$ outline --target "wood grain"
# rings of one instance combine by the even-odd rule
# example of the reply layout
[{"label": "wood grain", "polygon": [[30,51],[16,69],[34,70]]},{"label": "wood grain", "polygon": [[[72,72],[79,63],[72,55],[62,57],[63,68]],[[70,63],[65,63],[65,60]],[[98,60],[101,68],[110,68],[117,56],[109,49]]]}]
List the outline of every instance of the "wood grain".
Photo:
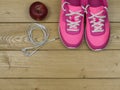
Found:
[{"label": "wood grain", "polygon": [[[1,24],[0,25],[0,29],[1,27],[0,34],[0,50],[20,50],[25,47],[32,46],[32,45],[29,41],[27,37],[27,32],[26,32],[28,29],[29,25],[32,25],[29,23],[13,23],[15,24],[11,23],[3,23]],[[120,49],[120,24],[118,23],[111,23],[111,37],[110,42],[107,47],[106,49],[108,50],[109,49]],[[40,50],[57,50],[66,49],[62,44],[60,39],[56,39],[58,40],[48,43],[41,48]],[[58,32],[58,23],[41,23],[44,25],[49,29],[50,36],[49,40],[54,39],[52,38],[57,38],[59,37]],[[42,37],[42,36],[41,32],[37,31],[35,31],[33,35],[34,35],[34,38],[38,41],[40,41]],[[85,41],[84,41],[80,47],[77,49],[88,49],[88,48]]]},{"label": "wood grain", "polygon": [[69,51],[64,50],[66,51],[38,51],[36,54],[31,57],[26,57],[19,51],[0,51],[0,78],[7,78],[5,77],[12,78],[120,78],[120,51],[118,50],[107,51],[97,52],[86,51],[82,50],[83,51],[75,50],[67,50]]},{"label": "wood grain", "polygon": [[114,79],[116,80],[110,79],[104,79],[100,80],[96,79],[88,80],[90,79],[1,79],[0,82],[0,90],[119,90],[120,88],[120,79]]},{"label": "wood grain", "polygon": [[[0,0],[0,22],[35,22],[29,15],[29,7],[31,4],[32,3],[37,0]],[[41,21],[44,22],[58,22],[60,9],[60,0],[50,0],[48,3],[48,0],[39,0],[44,3],[45,3],[49,10],[49,14],[46,19],[47,20]],[[120,9],[119,11],[120,5],[119,6],[120,0],[109,0],[109,11],[110,21],[113,22],[120,22]]]},{"label": "wood grain", "polygon": [[[120,5],[120,0],[109,0],[109,14],[111,25],[111,37],[110,42],[105,50],[100,52],[93,52],[89,50],[84,40],[83,44],[78,49],[74,50],[69,50],[64,47],[59,38],[55,41],[49,43],[44,46],[34,55],[30,57],[25,57],[20,50],[25,47],[31,46],[31,45],[27,37],[26,31],[31,23],[35,22],[29,15],[29,7],[35,0],[0,0],[0,90],[120,90],[120,9],[119,11]],[[50,37],[49,40],[59,37],[58,32],[58,27],[60,8],[60,0],[38,0],[46,4],[49,10],[49,14],[45,20],[40,22],[48,28],[50,33]],[[40,41],[42,34],[38,31],[33,32],[35,40]]]}]

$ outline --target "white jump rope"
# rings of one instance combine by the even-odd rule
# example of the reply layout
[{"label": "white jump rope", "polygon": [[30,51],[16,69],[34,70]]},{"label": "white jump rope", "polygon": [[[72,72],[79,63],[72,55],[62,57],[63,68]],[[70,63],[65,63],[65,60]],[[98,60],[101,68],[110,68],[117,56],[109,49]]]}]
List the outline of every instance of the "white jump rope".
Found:
[{"label": "white jump rope", "polygon": [[[48,29],[44,26],[40,24],[34,23],[34,24],[30,26],[29,30],[27,32],[29,41],[33,44],[33,47],[27,47],[22,49],[23,53],[27,56],[31,56],[36,53],[37,50],[42,46],[49,42],[55,41],[55,40],[59,38],[53,38],[55,39],[48,40],[49,38],[49,34]],[[36,30],[38,27],[40,31],[41,30],[43,34],[43,40],[39,42],[38,42],[34,40],[33,39],[33,34],[32,34],[34,30]],[[29,51],[32,50],[34,51]]]}]

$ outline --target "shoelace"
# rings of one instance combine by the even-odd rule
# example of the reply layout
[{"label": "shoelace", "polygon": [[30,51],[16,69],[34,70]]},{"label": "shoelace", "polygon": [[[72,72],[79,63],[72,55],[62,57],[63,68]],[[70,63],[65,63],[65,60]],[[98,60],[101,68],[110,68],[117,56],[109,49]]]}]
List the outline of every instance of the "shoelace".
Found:
[{"label": "shoelace", "polygon": [[[66,20],[68,27],[68,29],[66,30],[71,31],[79,31],[79,29],[77,28],[80,24],[80,22],[81,22],[79,18],[82,16],[83,17],[85,15],[81,14],[81,11],[74,11],[70,10],[68,11],[70,12],[65,15],[69,17],[67,18],[71,18],[74,14],[76,16],[74,17],[75,21],[72,21],[68,19]],[[63,11],[66,11],[65,7],[64,9],[65,4],[71,4],[68,2],[64,2],[62,6]]]},{"label": "shoelace", "polygon": [[89,5],[84,6],[86,7],[82,6],[82,7],[85,13],[87,13],[87,8],[88,10]]},{"label": "shoelace", "polygon": [[[89,19],[93,19],[89,22],[91,23],[93,28],[95,29],[91,31],[94,33],[99,32],[103,32],[104,31],[102,27],[105,25],[103,24],[105,20],[103,19],[107,17],[103,15],[101,15],[104,11],[103,10],[95,14],[91,13],[91,17],[90,15]],[[96,17],[98,20],[99,21],[96,21]]]},{"label": "shoelace", "polygon": [[[36,53],[37,50],[42,46],[49,42],[51,42],[56,40],[59,38],[54,38],[50,40],[48,40],[49,36],[49,33],[46,27],[40,24],[34,23],[34,24],[30,26],[29,30],[27,32],[29,41],[33,44],[33,47],[27,47],[22,49],[23,53],[27,56],[31,56]],[[33,37],[32,32],[37,29],[38,27],[40,31],[41,30],[42,31],[44,36],[43,37],[43,41],[38,42],[34,40],[33,41]],[[29,51],[32,50],[34,51]]]},{"label": "shoelace", "polygon": [[[103,24],[104,22],[104,18],[106,18],[106,16],[101,16],[101,15],[104,11],[103,10],[95,14],[91,13],[91,17],[88,18],[91,19],[92,19],[90,23],[93,25],[91,26],[95,29],[91,32],[101,32],[105,31],[101,28],[105,25]],[[87,10],[87,9],[90,5],[85,6],[87,7],[82,7],[85,11],[86,15],[88,13]],[[108,8],[107,7],[103,7],[107,10],[105,11],[108,11]],[[96,22],[96,18],[98,18],[98,22]]]}]

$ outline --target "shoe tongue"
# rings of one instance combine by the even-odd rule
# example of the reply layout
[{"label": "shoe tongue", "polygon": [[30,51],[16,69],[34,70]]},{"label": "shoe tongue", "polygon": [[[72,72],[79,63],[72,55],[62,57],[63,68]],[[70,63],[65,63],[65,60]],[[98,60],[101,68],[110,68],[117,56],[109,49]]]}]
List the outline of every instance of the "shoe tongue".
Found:
[{"label": "shoe tongue", "polygon": [[95,14],[99,12],[104,9],[104,6],[101,6],[97,7],[91,7],[89,8],[90,12],[93,12],[91,13]]},{"label": "shoe tongue", "polygon": [[[104,6],[101,6],[97,7],[91,7],[89,8],[90,12],[92,12],[94,14],[101,12],[103,9],[104,11]],[[93,35],[100,35],[104,32],[96,32],[94,33],[92,32]],[[96,18],[96,22],[100,21],[99,20],[99,18]],[[104,15],[106,13],[104,12],[100,15]]]},{"label": "shoe tongue", "polygon": [[[68,3],[68,8],[67,6],[68,10],[70,10],[74,12],[80,11],[82,9],[81,6],[76,6],[69,4]],[[71,28],[71,31],[68,32],[72,34],[77,34],[79,32],[78,28],[79,29],[79,26],[77,26],[77,28]],[[78,21],[78,20],[74,18],[78,15],[73,15],[71,16],[66,18],[69,20],[74,22]],[[70,12],[68,11],[67,11],[68,13]]]},{"label": "shoe tongue", "polygon": [[80,0],[65,0],[68,2],[72,5],[75,6],[80,6]]},{"label": "shoe tongue", "polygon": [[69,10],[76,11],[80,11],[81,9],[81,7],[80,6],[68,5]]}]

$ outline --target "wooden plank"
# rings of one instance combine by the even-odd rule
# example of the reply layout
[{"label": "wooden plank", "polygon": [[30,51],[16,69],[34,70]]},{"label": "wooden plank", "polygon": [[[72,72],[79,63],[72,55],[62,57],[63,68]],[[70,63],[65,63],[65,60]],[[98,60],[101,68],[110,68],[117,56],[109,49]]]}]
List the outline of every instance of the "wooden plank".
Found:
[{"label": "wooden plank", "polygon": [[116,80],[110,79],[101,79],[103,80],[89,79],[91,80],[87,79],[83,80],[85,79],[1,79],[0,82],[0,90],[119,90],[120,88],[120,79],[114,79]]},{"label": "wooden plank", "polygon": [[95,52],[80,50],[82,51],[76,50],[70,50],[66,51],[38,51],[36,54],[31,57],[26,57],[21,53],[23,52],[15,51],[0,51],[0,78],[41,78],[120,78],[120,52],[119,50],[105,51],[99,52]]},{"label": "wooden plank", "polygon": [[[29,15],[29,7],[31,4],[32,3],[37,0],[0,0],[0,22],[35,22]],[[45,0],[39,0],[46,4],[49,10],[49,14],[47,18],[42,22],[58,22],[59,17],[60,5],[60,1],[62,0],[49,0],[51,1]],[[120,13],[120,9],[119,11],[120,5],[119,6],[120,0],[109,0],[109,8],[110,12],[109,10],[110,20],[112,22],[120,22],[120,17],[119,19]]]},{"label": "wooden plank", "polygon": [[[31,23],[13,23],[15,24],[7,23],[1,23],[0,26],[0,50],[21,50],[21,48],[28,47],[28,46],[32,46],[29,41],[28,41],[26,32],[30,24]],[[120,23],[111,23],[111,39],[109,44],[106,49],[120,49]],[[56,39],[58,40],[49,43],[45,45],[40,49],[43,50],[54,50],[52,49],[57,50],[66,49],[62,44],[60,40],[61,39]],[[49,40],[54,39],[52,38],[57,38],[59,37],[58,32],[58,23],[41,23],[43,24],[48,28],[50,33],[50,37]],[[34,34],[35,37],[34,38],[39,41],[41,40],[42,36],[39,31],[35,31]],[[85,42],[83,42],[81,46],[77,49],[88,49],[88,48]]]},{"label": "wooden plank", "polygon": [[[21,0],[5,0],[7,1],[3,0],[0,0],[0,22],[35,22],[29,15],[29,8],[32,3],[36,1],[37,0],[23,0],[25,1]],[[51,1],[45,0],[38,0],[40,1],[44,3],[45,3],[49,10],[49,14],[44,22],[54,22],[58,21],[58,16],[59,18],[58,14],[59,12],[60,0],[49,0]]]}]

